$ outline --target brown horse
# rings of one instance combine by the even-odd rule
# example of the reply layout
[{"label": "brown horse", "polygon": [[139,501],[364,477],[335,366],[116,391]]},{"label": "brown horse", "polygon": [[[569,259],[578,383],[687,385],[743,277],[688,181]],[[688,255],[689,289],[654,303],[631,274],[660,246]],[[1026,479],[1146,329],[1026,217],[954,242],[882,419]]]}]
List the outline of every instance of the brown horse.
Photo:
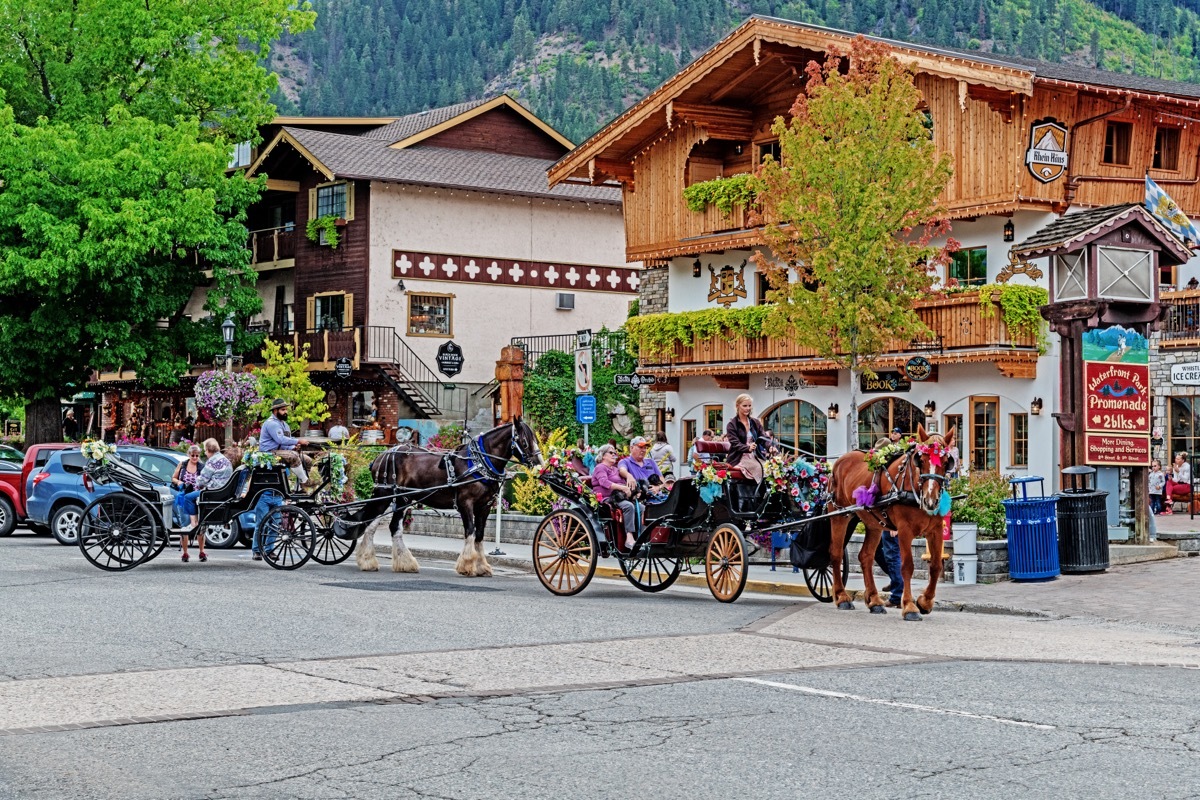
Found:
[{"label": "brown horse", "polygon": [[[394,502],[395,508],[389,524],[393,545],[393,572],[418,572],[418,564],[404,543],[400,525],[408,509],[418,503],[431,508],[457,510],[464,525],[464,545],[455,567],[458,573],[468,576],[490,576],[492,571],[484,554],[483,540],[487,521],[509,460],[532,466],[540,461],[535,434],[529,425],[518,418],[511,423],[493,428],[451,452],[440,453],[409,445],[398,445],[377,456],[370,466],[376,487],[374,496],[353,517],[354,521],[364,522],[383,515]],[[372,525],[361,537],[356,552],[356,562],[362,571],[376,571],[379,565],[374,553]]]},{"label": "brown horse", "polygon": [[[862,450],[842,455],[834,465],[831,481],[832,510],[858,505],[854,492],[874,485],[878,497],[886,498],[892,491],[899,492],[900,501],[855,512],[867,530],[859,557],[865,584],[864,597],[871,613],[886,613],[884,601],[877,591],[872,569],[875,553],[884,529],[898,531],[904,585],[901,608],[904,620],[916,621],[933,610],[936,584],[942,569],[944,516],[938,513],[947,471],[953,468],[948,450],[954,445],[956,432],[953,426],[945,436],[928,434],[920,424],[917,433],[918,445],[877,473],[868,468]],[[834,525],[830,551],[833,573],[833,593],[839,609],[851,611],[854,607],[841,579],[843,547],[855,520],[850,516],[845,526]],[[914,602],[911,590],[913,568],[912,540],[925,537],[930,555],[928,586]]]}]

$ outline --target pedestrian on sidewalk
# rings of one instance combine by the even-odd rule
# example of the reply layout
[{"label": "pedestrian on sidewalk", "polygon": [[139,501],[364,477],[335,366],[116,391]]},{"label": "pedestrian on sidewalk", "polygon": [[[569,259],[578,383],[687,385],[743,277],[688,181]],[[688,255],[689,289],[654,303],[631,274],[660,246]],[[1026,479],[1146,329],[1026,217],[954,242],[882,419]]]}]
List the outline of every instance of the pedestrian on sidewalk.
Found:
[{"label": "pedestrian on sidewalk", "polygon": [[1191,491],[1191,483],[1190,466],[1187,453],[1182,451],[1176,453],[1172,470],[1165,483],[1165,506],[1164,515],[1170,515],[1174,512],[1172,506],[1175,501],[1186,501],[1190,499]]},{"label": "pedestrian on sidewalk", "polygon": [[1154,458],[1148,478],[1148,489],[1151,514],[1162,514],[1164,510],[1164,490],[1166,482],[1166,475],[1163,471],[1159,460]]}]

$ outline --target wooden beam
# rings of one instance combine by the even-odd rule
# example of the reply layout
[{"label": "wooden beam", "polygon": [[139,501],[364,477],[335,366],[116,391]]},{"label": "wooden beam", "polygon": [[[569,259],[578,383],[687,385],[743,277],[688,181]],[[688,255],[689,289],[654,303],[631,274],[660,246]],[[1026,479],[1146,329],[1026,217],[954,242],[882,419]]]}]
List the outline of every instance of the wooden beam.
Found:
[{"label": "wooden beam", "polygon": [[297,193],[300,191],[300,181],[286,180],[282,179],[268,178],[266,182],[266,188],[269,190],[283,191]]},{"label": "wooden beam", "polygon": [[830,386],[834,387],[838,386],[838,370],[821,370],[823,371],[803,372],[799,373],[807,386]]},{"label": "wooden beam", "polygon": [[671,106],[673,111],[673,120],[671,124],[675,125],[675,120],[685,120],[705,128],[711,138],[749,141],[753,136],[753,113],[745,109],[729,106],[688,104],[673,102]]},{"label": "wooden beam", "polygon": [[596,158],[589,161],[589,170],[593,183],[603,183],[607,177],[623,182],[630,182],[634,180],[634,170],[633,165],[627,162],[610,159]]},{"label": "wooden beam", "polygon": [[717,384],[718,388],[724,389],[749,390],[749,373],[726,375],[714,375],[713,377]]}]

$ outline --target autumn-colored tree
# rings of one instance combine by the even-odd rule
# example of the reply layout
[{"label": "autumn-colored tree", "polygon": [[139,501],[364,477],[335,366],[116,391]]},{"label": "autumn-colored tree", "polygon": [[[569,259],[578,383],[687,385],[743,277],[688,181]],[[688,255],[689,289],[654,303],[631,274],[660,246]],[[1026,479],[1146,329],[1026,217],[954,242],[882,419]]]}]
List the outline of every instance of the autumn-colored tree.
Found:
[{"label": "autumn-colored tree", "polygon": [[768,159],[758,172],[758,195],[768,250],[754,258],[773,286],[768,298],[776,303],[763,326],[765,334],[789,337],[852,372],[847,449],[857,448],[858,382],[893,342],[907,342],[929,332],[913,310],[914,301],[931,289],[934,265],[945,263],[955,243],[940,248],[930,245],[933,238],[949,230],[938,199],[951,176],[950,157],[936,152],[912,73],[889,54],[887,46],[857,37],[847,60],[832,52],[824,63],[809,62],[806,87],[791,109],[791,119],[777,118],[773,129],[780,139],[781,162]]}]

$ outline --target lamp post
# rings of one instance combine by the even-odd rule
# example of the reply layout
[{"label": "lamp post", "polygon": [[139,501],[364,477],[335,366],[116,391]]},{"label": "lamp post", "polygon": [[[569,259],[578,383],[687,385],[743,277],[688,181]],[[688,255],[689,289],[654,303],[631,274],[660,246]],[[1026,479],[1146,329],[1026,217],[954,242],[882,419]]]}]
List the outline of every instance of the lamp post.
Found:
[{"label": "lamp post", "polygon": [[[231,314],[226,317],[221,327],[224,341],[226,346],[225,365],[225,370],[228,375],[232,372],[232,347],[236,328]],[[233,443],[233,421],[232,416],[226,421],[225,434],[225,446],[228,447]]]}]

